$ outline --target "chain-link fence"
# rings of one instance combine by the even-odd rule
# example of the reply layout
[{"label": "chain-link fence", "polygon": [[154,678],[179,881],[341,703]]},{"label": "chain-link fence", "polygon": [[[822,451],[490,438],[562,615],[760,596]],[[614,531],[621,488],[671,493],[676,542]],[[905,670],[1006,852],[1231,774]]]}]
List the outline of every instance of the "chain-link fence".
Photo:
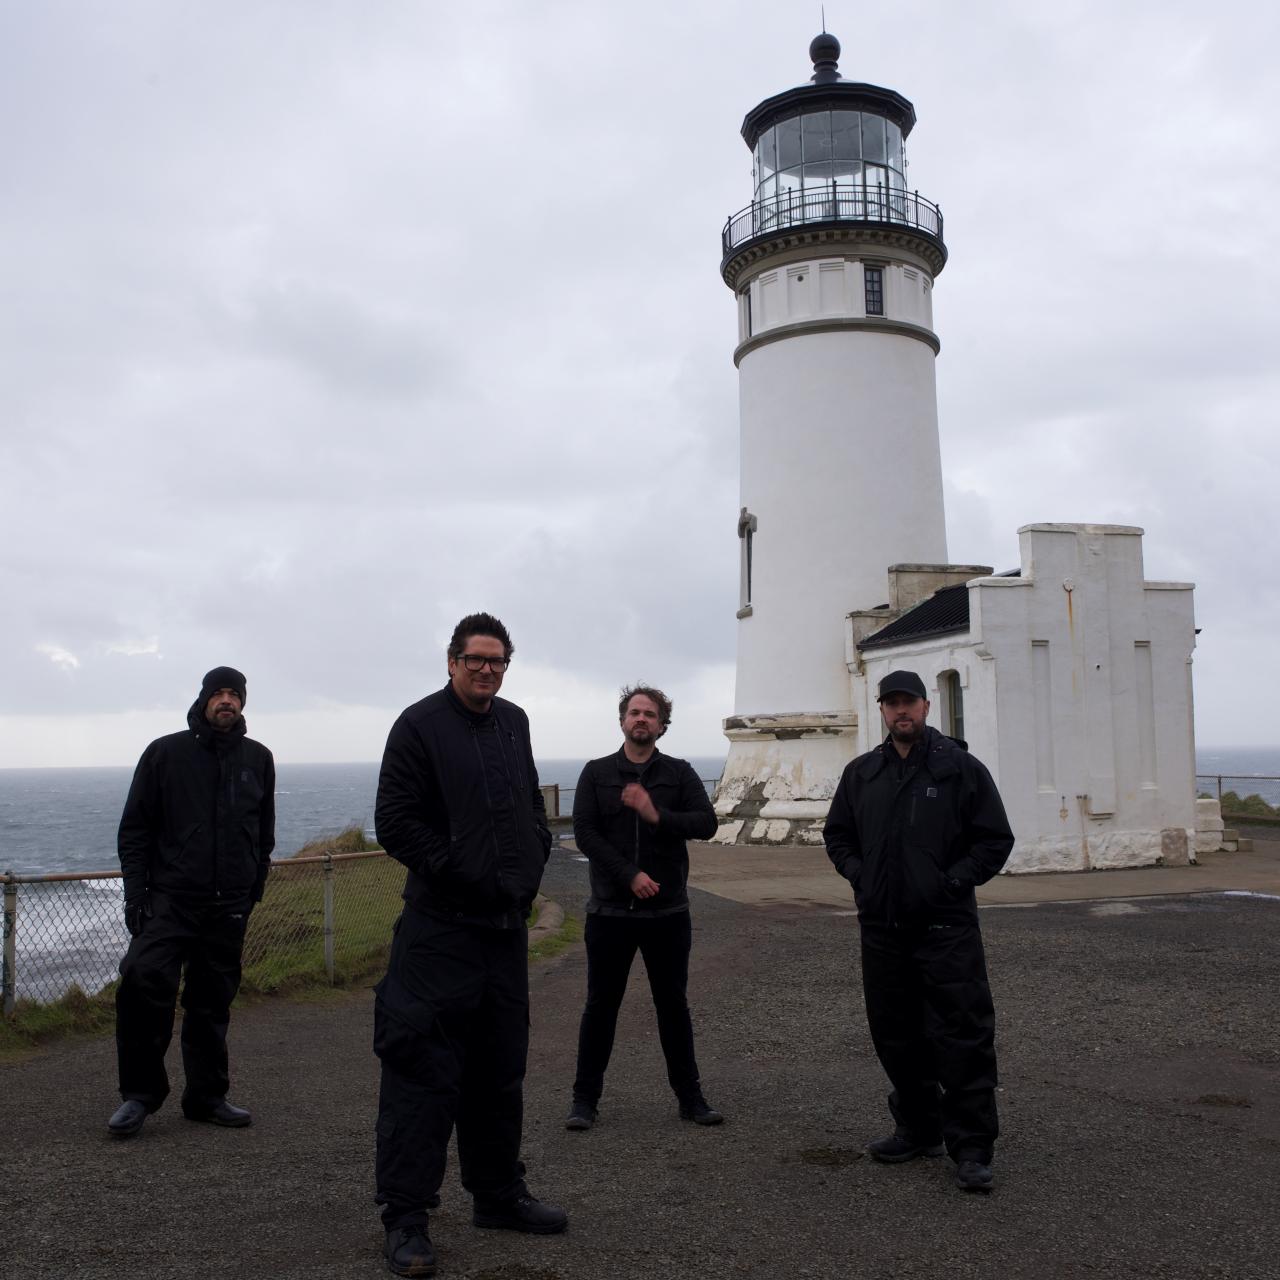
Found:
[{"label": "chain-link fence", "polygon": [[[389,948],[392,926],[400,910],[406,869],[381,851],[296,857],[273,862],[264,898],[251,916],[243,954],[244,990],[267,992],[310,981],[347,982],[375,968]],[[117,871],[79,874],[4,875],[3,1006],[8,1015],[20,999],[46,1004],[62,998],[73,986],[93,995],[114,981],[129,940],[123,921],[121,874]]]}]

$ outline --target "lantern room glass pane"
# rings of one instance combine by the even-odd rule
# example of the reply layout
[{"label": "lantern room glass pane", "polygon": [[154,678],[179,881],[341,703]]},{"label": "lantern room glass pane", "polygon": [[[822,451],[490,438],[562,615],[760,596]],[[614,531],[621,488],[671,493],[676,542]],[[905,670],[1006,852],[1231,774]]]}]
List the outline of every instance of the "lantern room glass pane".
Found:
[{"label": "lantern room glass pane", "polygon": [[788,170],[798,168],[802,161],[801,142],[801,124],[799,116],[778,123],[775,128],[777,143],[777,166],[779,170]]},{"label": "lantern room glass pane", "polygon": [[883,163],[885,159],[885,121],[882,117],[863,112],[861,128],[862,146],[862,155],[865,160]]},{"label": "lantern room glass pane", "polygon": [[802,117],[803,158],[806,165],[829,160],[832,154],[831,149],[832,144],[829,111],[824,111],[807,114]]},{"label": "lantern room glass pane", "polygon": [[776,193],[776,162],[774,129],[770,128],[763,133],[757,143],[755,162],[756,166],[756,199],[766,199]]},{"label": "lantern room glass pane", "polygon": [[843,186],[850,186],[855,184],[860,180],[861,164],[857,159],[837,159],[832,163],[832,175],[837,184]]},{"label": "lantern room glass pane", "polygon": [[860,159],[860,116],[858,112],[842,111],[831,111],[832,137],[832,156],[836,161]]},{"label": "lantern room glass pane", "polygon": [[889,167],[901,173],[903,170],[903,140],[900,128],[897,124],[891,121],[886,121],[886,157]]},{"label": "lantern room glass pane", "polygon": [[830,187],[832,168],[830,160],[814,163],[806,163],[803,167],[804,186],[807,190],[817,187]]}]

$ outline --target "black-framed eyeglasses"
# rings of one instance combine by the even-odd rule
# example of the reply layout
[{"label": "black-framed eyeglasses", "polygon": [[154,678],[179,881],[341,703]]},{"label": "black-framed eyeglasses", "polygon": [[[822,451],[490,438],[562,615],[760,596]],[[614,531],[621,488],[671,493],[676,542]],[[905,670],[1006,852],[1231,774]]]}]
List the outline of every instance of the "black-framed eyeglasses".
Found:
[{"label": "black-framed eyeglasses", "polygon": [[479,673],[487,666],[494,674],[503,674],[510,664],[510,659],[506,657],[492,657],[484,655],[468,654],[462,654],[461,660],[466,670],[473,673]]}]

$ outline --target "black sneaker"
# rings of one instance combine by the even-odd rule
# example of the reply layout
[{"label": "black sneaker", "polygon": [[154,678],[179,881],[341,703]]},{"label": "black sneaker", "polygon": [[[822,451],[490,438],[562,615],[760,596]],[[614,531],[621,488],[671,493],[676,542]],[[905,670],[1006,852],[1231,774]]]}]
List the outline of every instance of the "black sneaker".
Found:
[{"label": "black sneaker", "polygon": [[393,1274],[406,1277],[430,1277],[436,1274],[436,1261],[433,1247],[424,1224],[392,1229],[387,1232],[384,1250],[387,1267]]},{"label": "black sneaker", "polygon": [[526,1193],[509,1201],[498,1203],[476,1201],[472,1224],[482,1228],[504,1229],[533,1234],[555,1234],[565,1231],[568,1225],[568,1215],[562,1208],[544,1203]]},{"label": "black sneaker", "polygon": [[681,1102],[679,1108],[680,1119],[692,1121],[698,1125],[707,1126],[717,1125],[723,1123],[724,1116],[709,1105],[701,1095],[687,1102]]},{"label": "black sneaker", "polygon": [[920,1157],[937,1157],[943,1154],[944,1148],[942,1143],[921,1142],[909,1135],[896,1131],[893,1135],[873,1141],[867,1145],[867,1152],[874,1160],[885,1163],[901,1163]]},{"label": "black sneaker", "polygon": [[593,1125],[597,1117],[597,1109],[588,1102],[575,1100],[565,1122],[566,1130],[581,1131],[589,1130]]},{"label": "black sneaker", "polygon": [[989,1193],[993,1188],[993,1176],[990,1164],[976,1158],[963,1158],[958,1161],[956,1171],[956,1184],[960,1189],[971,1192]]},{"label": "black sneaker", "polygon": [[235,1106],[223,1098],[203,1106],[183,1101],[182,1108],[183,1114],[188,1120],[212,1124],[222,1127],[236,1128],[249,1126],[253,1121],[249,1110]]}]

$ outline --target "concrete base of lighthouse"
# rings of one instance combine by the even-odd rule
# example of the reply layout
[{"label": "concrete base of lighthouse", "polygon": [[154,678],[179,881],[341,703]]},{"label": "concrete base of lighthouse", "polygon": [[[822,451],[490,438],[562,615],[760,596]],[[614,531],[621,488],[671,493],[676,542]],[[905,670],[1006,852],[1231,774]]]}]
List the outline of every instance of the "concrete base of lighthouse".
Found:
[{"label": "concrete base of lighthouse", "polygon": [[715,843],[760,845],[820,844],[829,806],[845,766],[854,757],[859,719],[855,712],[801,713],[728,717],[723,725],[731,746],[714,801],[719,823]]}]

